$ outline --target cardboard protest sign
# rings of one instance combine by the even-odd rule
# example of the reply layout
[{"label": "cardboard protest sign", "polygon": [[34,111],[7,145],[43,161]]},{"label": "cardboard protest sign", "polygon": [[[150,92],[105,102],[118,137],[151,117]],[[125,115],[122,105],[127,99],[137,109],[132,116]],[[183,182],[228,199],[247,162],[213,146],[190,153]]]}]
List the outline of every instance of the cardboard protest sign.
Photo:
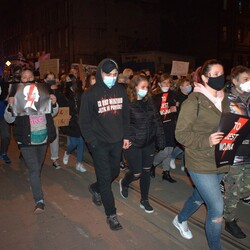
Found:
[{"label": "cardboard protest sign", "polygon": [[58,127],[68,126],[69,124],[70,117],[69,114],[69,107],[59,107],[59,109],[58,113],[54,118],[54,124]]},{"label": "cardboard protest sign", "polygon": [[20,83],[12,86],[11,92],[14,98],[14,103],[12,107],[13,112],[14,116],[34,115],[38,115],[42,114],[51,113],[52,109],[51,108],[51,101],[48,87],[44,84],[40,83],[34,83],[28,84]]},{"label": "cardboard protest sign", "polygon": [[189,68],[189,62],[179,61],[172,61],[172,64],[171,75],[180,76],[187,76]]},{"label": "cardboard protest sign", "polygon": [[216,163],[217,167],[220,167],[224,165],[231,165],[233,164],[235,155],[238,148],[242,143],[243,141],[250,132],[250,118],[248,117],[235,114],[231,113],[223,113],[221,117],[220,123],[218,131],[223,132],[225,136],[223,138],[220,143],[215,146],[215,153]]},{"label": "cardboard protest sign", "polygon": [[46,73],[51,72],[52,72],[57,76],[59,73],[59,59],[51,59],[44,61],[40,61],[39,64],[39,68],[41,79],[43,79]]}]

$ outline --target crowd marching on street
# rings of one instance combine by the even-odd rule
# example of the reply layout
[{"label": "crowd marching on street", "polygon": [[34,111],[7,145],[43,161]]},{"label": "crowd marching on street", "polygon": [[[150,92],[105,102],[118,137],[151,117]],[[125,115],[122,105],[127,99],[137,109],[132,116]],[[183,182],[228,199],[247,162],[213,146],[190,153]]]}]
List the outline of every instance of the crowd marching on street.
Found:
[{"label": "crowd marching on street", "polygon": [[[120,69],[116,61],[110,58],[105,58],[99,64],[96,70],[85,74],[82,80],[78,68],[70,68],[68,72],[57,75],[53,72],[48,72],[43,76],[39,76],[39,71],[17,65],[13,67],[10,76],[0,78],[0,160],[7,164],[12,164],[8,151],[11,138],[15,140],[29,173],[29,180],[34,201],[34,214],[39,214],[45,211],[46,198],[43,192],[41,178],[43,162],[48,148],[52,167],[60,171],[62,164],[67,166],[71,155],[76,154],[75,170],[83,174],[88,170],[84,165],[84,152],[88,151],[92,158],[95,171],[96,179],[87,189],[95,206],[103,206],[107,223],[111,230],[119,230],[123,228],[118,218],[112,184],[122,171],[126,172],[119,182],[120,194],[122,198],[129,199],[131,183],[138,181],[140,189],[139,206],[147,213],[154,213],[154,209],[150,203],[150,182],[154,180],[157,168],[162,168],[162,180],[178,186],[178,181],[170,175],[176,167],[176,158],[180,159],[180,169],[190,177],[194,185],[193,191],[187,199],[179,213],[173,218],[171,226],[179,230],[181,237],[191,240],[193,235],[188,226],[188,220],[203,203],[206,207],[205,232],[209,248],[215,250],[221,249],[221,238],[222,222],[225,221],[225,230],[234,237],[242,239],[248,236],[241,230],[236,217],[237,206],[239,202],[250,205],[250,133],[246,133],[235,150],[231,164],[218,165],[215,152],[222,141],[229,140],[227,134],[219,129],[222,115],[231,114],[246,118],[250,117],[250,69],[242,65],[233,66],[229,75],[225,75],[223,63],[215,59],[206,60],[200,67],[184,76],[173,76],[168,72],[151,72],[147,68],[136,71],[131,68]],[[69,123],[63,127],[56,125],[55,120],[60,108],[69,108]],[[67,143],[64,155],[59,155],[60,133],[67,135]]]}]

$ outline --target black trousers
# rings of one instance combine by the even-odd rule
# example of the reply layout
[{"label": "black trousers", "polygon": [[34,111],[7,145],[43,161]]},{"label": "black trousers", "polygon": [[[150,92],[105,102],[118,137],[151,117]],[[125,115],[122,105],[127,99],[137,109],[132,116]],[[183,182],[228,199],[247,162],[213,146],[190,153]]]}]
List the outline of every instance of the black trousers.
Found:
[{"label": "black trousers", "polygon": [[97,181],[93,186],[96,192],[100,193],[103,205],[105,210],[105,214],[108,216],[116,214],[116,210],[113,192],[112,191],[112,182],[116,179],[119,174],[120,170],[120,160],[122,148],[122,141],[114,143],[107,143],[99,141],[95,148],[91,150],[94,164]]}]

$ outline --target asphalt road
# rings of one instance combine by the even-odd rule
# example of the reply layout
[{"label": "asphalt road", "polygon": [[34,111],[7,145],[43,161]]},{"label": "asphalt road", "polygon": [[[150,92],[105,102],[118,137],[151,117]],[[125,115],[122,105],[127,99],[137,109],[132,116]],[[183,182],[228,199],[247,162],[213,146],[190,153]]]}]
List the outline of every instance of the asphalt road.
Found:
[{"label": "asphalt road", "polygon": [[[192,185],[187,175],[178,168],[172,171],[172,175],[178,182],[173,184],[161,180],[161,168],[157,167],[157,177],[151,181],[150,196],[150,201],[155,210],[154,214],[147,214],[139,206],[140,197],[138,183],[134,183],[129,191],[129,198],[125,200],[119,195],[119,179],[123,177],[123,171],[113,184],[113,189],[116,200],[117,214],[124,229],[116,232],[110,230],[106,222],[103,207],[96,207],[92,202],[88,189],[88,185],[95,180],[94,169],[91,163],[91,158],[86,150],[85,159],[86,173],[80,173],[75,170],[75,152],[70,158],[68,167],[62,164],[62,169],[56,170],[51,165],[49,149],[42,172],[42,180],[46,203],[45,212],[39,215],[33,214],[34,205],[29,183],[27,170],[23,161],[19,159],[19,150],[13,139],[8,153],[12,160],[12,164],[8,165],[0,161],[0,250],[29,250],[72,249],[76,250],[89,249],[155,249],[204,249],[209,249],[205,238],[204,225],[206,210],[204,206],[199,209],[189,221],[189,226],[194,236],[192,240],[186,240],[182,238],[172,224],[173,219],[192,190]],[[239,224],[248,237],[243,240],[237,240],[223,230],[222,239],[222,245],[224,250],[239,249],[250,249],[250,225],[249,206],[240,203],[238,208]],[[60,137],[60,157],[64,154],[66,138]]]}]

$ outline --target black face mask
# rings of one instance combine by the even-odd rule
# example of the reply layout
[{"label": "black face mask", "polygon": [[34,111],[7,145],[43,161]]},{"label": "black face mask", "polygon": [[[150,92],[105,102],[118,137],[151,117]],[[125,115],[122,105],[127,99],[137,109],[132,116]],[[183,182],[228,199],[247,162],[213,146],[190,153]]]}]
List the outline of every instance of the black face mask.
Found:
[{"label": "black face mask", "polygon": [[73,84],[72,81],[66,81],[66,87],[72,87]]},{"label": "black face mask", "polygon": [[46,83],[47,84],[50,86],[55,85],[56,81],[54,80],[47,80]]},{"label": "black face mask", "polygon": [[224,75],[220,75],[222,76],[214,77],[209,77],[208,80],[208,84],[207,82],[208,86],[209,86],[213,89],[218,91],[223,89],[223,88],[225,85],[225,80]]}]

